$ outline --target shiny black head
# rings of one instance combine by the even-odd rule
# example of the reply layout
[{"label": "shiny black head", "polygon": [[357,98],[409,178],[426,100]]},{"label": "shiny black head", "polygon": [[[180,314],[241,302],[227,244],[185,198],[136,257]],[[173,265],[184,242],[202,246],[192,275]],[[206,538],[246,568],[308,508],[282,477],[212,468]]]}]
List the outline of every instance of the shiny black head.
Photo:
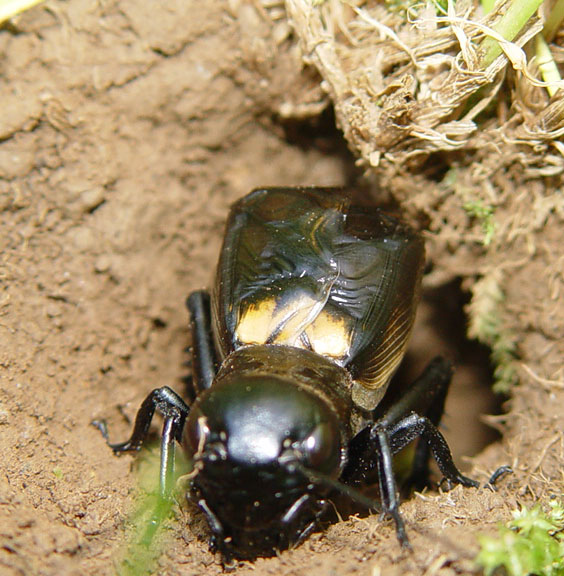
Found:
[{"label": "shiny black head", "polygon": [[231,371],[198,397],[192,408],[185,427],[185,443],[192,454],[196,472],[192,482],[193,497],[207,515],[219,550],[243,558],[270,555],[299,541],[301,536],[314,522],[322,505],[320,501],[329,490],[310,480],[303,470],[336,479],[344,466],[343,440],[337,415],[325,398],[307,387],[279,375],[245,374]]}]

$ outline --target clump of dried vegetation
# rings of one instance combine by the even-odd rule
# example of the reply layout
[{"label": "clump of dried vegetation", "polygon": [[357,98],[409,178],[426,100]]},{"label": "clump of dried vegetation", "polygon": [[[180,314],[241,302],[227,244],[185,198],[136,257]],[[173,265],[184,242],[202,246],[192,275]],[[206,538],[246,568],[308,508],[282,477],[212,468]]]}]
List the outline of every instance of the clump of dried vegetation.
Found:
[{"label": "clump of dried vegetation", "polygon": [[[366,164],[376,168],[386,163],[404,167],[411,159],[422,159],[437,151],[472,150],[486,146],[492,149],[512,143],[522,164],[542,175],[561,173],[564,168],[564,147],[559,140],[564,133],[564,92],[558,70],[563,58],[560,24],[564,13],[562,2],[523,1],[505,0],[490,6],[467,0],[418,2],[391,0],[386,2],[327,0],[287,0],[287,15],[300,41],[305,61],[314,65],[323,77],[323,86],[335,106],[338,122],[349,144]],[[264,2],[273,10],[276,3]]]}]

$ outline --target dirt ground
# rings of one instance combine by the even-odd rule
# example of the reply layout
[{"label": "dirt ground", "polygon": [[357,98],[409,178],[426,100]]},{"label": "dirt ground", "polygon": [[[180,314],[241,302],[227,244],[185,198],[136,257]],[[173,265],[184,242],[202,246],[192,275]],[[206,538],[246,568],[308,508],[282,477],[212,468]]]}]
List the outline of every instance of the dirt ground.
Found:
[{"label": "dirt ground", "polygon": [[[114,574],[119,563],[135,480],[131,456],[115,458],[90,420],[107,417],[113,439],[126,438],[137,407],[150,389],[167,384],[181,391],[189,341],[184,300],[189,291],[210,285],[229,204],[255,187],[271,185],[340,185],[354,183],[360,176],[328,114],[314,120],[281,122],[281,110],[299,116],[300,106],[324,108],[324,98],[313,70],[301,70],[294,53],[277,53],[262,27],[260,14],[250,3],[222,1],[145,3],[128,0],[95,2],[51,0],[0,29],[1,100],[0,131],[0,573],[8,575]],[[563,492],[562,292],[563,288],[562,210],[542,210],[543,186],[560,187],[556,177],[533,181],[517,166],[496,176],[496,185],[507,191],[508,200],[499,214],[515,233],[493,261],[483,263],[479,248],[452,240],[459,214],[435,183],[399,174],[381,186],[397,194],[430,230],[428,251],[434,267],[411,358],[416,364],[445,347],[458,361],[459,404],[449,404],[445,430],[460,459],[488,441],[483,427],[471,428],[477,414],[495,409],[471,383],[488,379],[483,352],[468,344],[459,354],[461,303],[436,296],[437,286],[462,277],[464,286],[487,266],[507,268],[505,320],[516,336],[524,369],[504,415],[491,419],[505,436],[466,465],[482,483],[498,464],[511,463],[516,473],[501,484],[499,491],[461,489],[416,495],[402,505],[414,552],[400,550],[391,523],[374,516],[345,519],[280,557],[242,564],[236,574],[318,575],[475,574],[476,533],[492,531],[519,503]],[[156,574],[221,574],[221,565],[207,548],[201,521],[182,505],[168,528]],[[516,206],[523,205],[523,193],[540,207],[537,225],[520,234]],[[451,321],[459,326],[454,338],[449,328]],[[439,315],[442,329],[432,329]],[[548,379],[559,371],[560,382]]]}]

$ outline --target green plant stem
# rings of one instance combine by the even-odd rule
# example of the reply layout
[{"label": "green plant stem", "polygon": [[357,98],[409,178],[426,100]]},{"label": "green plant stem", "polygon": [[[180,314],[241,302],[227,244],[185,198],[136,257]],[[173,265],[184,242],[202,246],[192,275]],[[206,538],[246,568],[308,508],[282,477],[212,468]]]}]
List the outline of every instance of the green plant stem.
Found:
[{"label": "green plant stem", "polygon": [[[550,50],[543,36],[539,34],[535,38],[535,49],[538,67],[544,81],[548,83],[555,83],[560,81],[561,79],[558,68]],[[549,95],[551,98],[558,90],[558,88],[554,88],[554,86],[548,85],[546,88]]]},{"label": "green plant stem", "polygon": [[564,19],[564,0],[557,0],[546,20],[543,30],[543,34],[544,38],[547,42],[551,42],[556,34],[561,24]]},{"label": "green plant stem", "polygon": [[[527,22],[537,11],[543,0],[514,0],[509,6],[509,8],[493,28],[498,34],[508,41],[512,41],[518,34]],[[488,35],[483,41],[481,47],[482,52],[481,65],[484,68],[488,67],[501,53],[502,49],[498,41]]]},{"label": "green plant stem", "polygon": [[483,10],[485,14],[489,13],[493,9],[495,4],[495,0],[482,0],[481,3]]},{"label": "green plant stem", "polygon": [[162,530],[164,524],[172,515],[172,500],[163,499],[158,492],[154,494],[145,495],[140,501],[136,510],[131,519],[132,523],[129,532],[124,556],[117,569],[118,576],[144,576],[148,574],[154,574],[158,559],[162,552],[157,537]]}]

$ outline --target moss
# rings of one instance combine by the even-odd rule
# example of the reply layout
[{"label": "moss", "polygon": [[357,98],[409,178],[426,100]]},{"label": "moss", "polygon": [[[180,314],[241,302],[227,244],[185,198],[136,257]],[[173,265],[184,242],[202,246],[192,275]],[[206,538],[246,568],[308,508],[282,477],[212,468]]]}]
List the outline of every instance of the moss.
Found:
[{"label": "moss", "polygon": [[480,539],[481,549],[476,559],[479,566],[483,568],[486,576],[505,573],[510,576],[524,576],[530,574],[541,576],[564,576],[564,507],[561,502],[554,500],[549,503],[549,508],[546,513],[539,504],[531,508],[523,508],[514,512],[512,520],[498,528],[498,535],[494,537],[482,535]]},{"label": "moss", "polygon": [[468,332],[469,336],[477,339],[491,348],[491,359],[494,366],[494,391],[507,394],[517,381],[516,358],[516,345],[514,336],[507,330],[502,319],[502,311],[505,299],[504,293],[502,289],[502,272],[498,269],[494,269],[476,282],[472,288],[473,296],[468,308],[470,322]]},{"label": "moss", "polygon": [[494,236],[495,231],[494,208],[478,199],[472,201],[466,202],[463,206],[466,212],[472,217],[477,219],[481,224],[484,235],[482,242],[484,246],[489,246]]}]

